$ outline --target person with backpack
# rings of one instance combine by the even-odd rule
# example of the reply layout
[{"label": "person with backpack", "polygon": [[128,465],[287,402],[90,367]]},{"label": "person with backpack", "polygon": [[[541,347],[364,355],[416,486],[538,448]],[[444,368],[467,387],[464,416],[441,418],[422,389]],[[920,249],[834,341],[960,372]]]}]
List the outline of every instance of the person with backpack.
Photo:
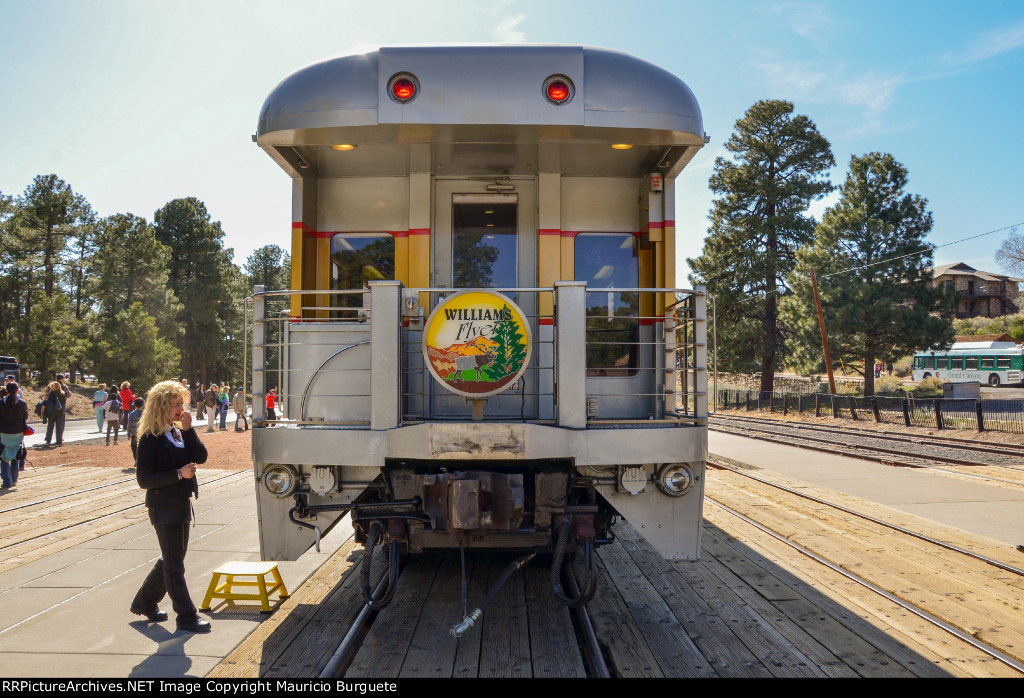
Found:
[{"label": "person with backpack", "polygon": [[28,418],[28,407],[26,402],[18,396],[20,388],[16,382],[12,381],[6,384],[4,394],[0,403],[0,445],[2,449],[0,456],[0,488],[7,489],[16,485],[19,473],[18,453],[21,449]]},{"label": "person with backpack", "polygon": [[65,426],[67,400],[70,398],[70,389],[62,383],[62,377],[49,384],[47,393],[44,399],[44,416],[47,423],[47,427],[44,444],[50,447],[52,438],[56,433],[56,446],[62,446]]},{"label": "person with backpack", "polygon": [[232,400],[233,407],[236,413],[235,431],[239,432],[244,430],[238,427],[240,420],[244,425],[245,432],[249,429],[248,421],[246,415],[246,402],[243,387],[239,387]]},{"label": "person with backpack", "polygon": [[118,444],[118,437],[120,429],[120,425],[122,409],[121,396],[115,393],[111,397],[109,401],[104,404],[106,425],[106,445],[110,446],[110,440],[111,430],[113,430],[114,436],[114,444]]},{"label": "person with backpack", "polygon": [[130,412],[127,422],[127,432],[129,436],[134,461],[137,467],[138,453],[138,426],[140,422],[145,402],[142,397],[136,397],[133,404],[135,409]]}]

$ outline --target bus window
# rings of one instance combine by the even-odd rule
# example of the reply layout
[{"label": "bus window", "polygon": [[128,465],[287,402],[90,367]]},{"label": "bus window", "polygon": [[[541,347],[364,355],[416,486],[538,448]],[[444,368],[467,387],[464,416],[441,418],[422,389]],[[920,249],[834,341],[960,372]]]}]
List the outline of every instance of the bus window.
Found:
[{"label": "bus window", "polygon": [[965,365],[966,370],[978,370],[978,357],[964,357]]},{"label": "bus window", "polygon": [[948,357],[943,356],[935,357],[935,369],[946,369],[949,367],[948,364],[949,362]]},{"label": "bus window", "polygon": [[[331,237],[330,270],[330,290],[354,290],[363,288],[369,281],[386,280],[393,280],[395,267],[395,246],[394,239],[389,233],[337,233]],[[330,305],[334,307],[363,307],[363,301],[359,295],[342,295],[331,295]],[[354,319],[353,315],[345,314],[342,319]]]},{"label": "bus window", "polygon": [[1009,369],[1011,366],[1011,357],[997,357],[997,368],[1002,369]]},{"label": "bus window", "polygon": [[962,357],[949,357],[949,370],[963,370],[963,361]]},{"label": "bus window", "polygon": [[638,294],[614,292],[613,288],[636,288],[639,284],[638,246],[634,234],[594,233],[581,233],[575,236],[575,279],[587,282],[586,365],[588,376],[633,376],[638,372],[639,308]]},{"label": "bus window", "polygon": [[984,357],[980,359],[980,365],[981,369],[993,369],[995,366],[995,359],[992,357]]}]

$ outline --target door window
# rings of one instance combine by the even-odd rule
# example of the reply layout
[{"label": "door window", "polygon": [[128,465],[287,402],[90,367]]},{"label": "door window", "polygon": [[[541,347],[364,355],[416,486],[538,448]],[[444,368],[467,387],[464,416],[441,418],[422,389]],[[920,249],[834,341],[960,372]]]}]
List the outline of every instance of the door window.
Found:
[{"label": "door window", "polygon": [[452,236],[452,284],[454,288],[514,288],[518,286],[517,267],[517,203],[479,203],[466,196],[467,201],[460,201],[458,196],[453,203]]}]

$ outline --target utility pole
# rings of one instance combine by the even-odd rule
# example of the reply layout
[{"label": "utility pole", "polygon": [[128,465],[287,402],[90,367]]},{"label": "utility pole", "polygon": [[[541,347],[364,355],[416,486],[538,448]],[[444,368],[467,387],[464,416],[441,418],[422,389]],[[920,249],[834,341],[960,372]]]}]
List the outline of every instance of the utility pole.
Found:
[{"label": "utility pole", "polygon": [[831,395],[836,395],[836,390],[831,359],[827,340],[827,336],[821,303],[816,280],[815,272],[812,267],[810,272],[813,290],[822,342]]}]

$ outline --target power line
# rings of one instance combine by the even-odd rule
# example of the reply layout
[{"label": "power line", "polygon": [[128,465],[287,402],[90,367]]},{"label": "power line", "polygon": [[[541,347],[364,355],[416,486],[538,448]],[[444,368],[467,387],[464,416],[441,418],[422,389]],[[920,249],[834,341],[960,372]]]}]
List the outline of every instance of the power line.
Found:
[{"label": "power line", "polygon": [[[864,269],[888,263],[948,246],[976,239],[1007,230],[1014,230],[1018,227],[1024,225],[1024,221],[982,233],[939,245],[936,245],[903,255],[882,260],[868,265],[864,265],[822,275],[818,278],[826,278]],[[778,289],[772,291],[767,291],[762,295],[751,295],[738,302],[744,302],[769,298],[773,294],[781,294]]]},{"label": "power line", "polygon": [[1017,223],[997,229],[940,245],[936,245],[903,255],[882,260],[868,265],[864,265],[824,275],[820,278],[827,278],[833,276],[870,268],[870,267],[884,264],[908,257],[917,255],[947,246],[957,244],[1007,230],[1013,230],[1024,223]]}]

